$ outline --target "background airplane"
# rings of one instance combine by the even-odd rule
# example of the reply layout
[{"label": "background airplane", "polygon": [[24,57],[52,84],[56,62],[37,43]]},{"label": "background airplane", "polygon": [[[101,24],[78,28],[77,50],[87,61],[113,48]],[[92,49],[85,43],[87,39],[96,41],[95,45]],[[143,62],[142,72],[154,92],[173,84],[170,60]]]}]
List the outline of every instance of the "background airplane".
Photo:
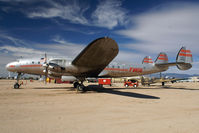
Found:
[{"label": "background airplane", "polygon": [[170,82],[173,83],[177,81],[182,79],[178,78],[164,78],[166,77],[154,78],[156,77],[152,78],[144,77],[142,76],[140,80],[142,85],[145,85],[143,86],[148,85],[149,85],[157,83],[161,83],[163,87],[165,84],[166,83]]},{"label": "background airplane", "polygon": [[31,59],[24,60],[20,60],[10,63],[6,65],[6,69],[9,71],[18,73],[17,80],[13,88],[19,88],[20,86],[19,81],[21,74],[27,73],[28,74],[44,75],[51,78],[60,78],[63,76],[68,76],[68,79],[72,78],[77,80],[73,84],[75,88],[80,91],[85,91],[85,88],[83,84],[86,78],[90,77],[91,78],[110,77],[114,78],[121,77],[126,77],[143,75],[160,72],[166,71],[169,67],[175,65],[181,70],[187,70],[191,68],[192,59],[192,55],[190,50],[186,50],[186,48],[182,47],[176,57],[176,62],[169,63],[167,55],[165,53],[161,52],[154,63],[151,58],[148,56],[144,58],[142,64],[138,65],[126,65],[110,63],[118,54],[119,50],[117,43],[113,39],[106,37],[102,37],[104,38],[99,38],[90,43],[74,60],[56,59],[51,59],[47,60],[47,58],[42,58],[38,60],[29,60]]}]

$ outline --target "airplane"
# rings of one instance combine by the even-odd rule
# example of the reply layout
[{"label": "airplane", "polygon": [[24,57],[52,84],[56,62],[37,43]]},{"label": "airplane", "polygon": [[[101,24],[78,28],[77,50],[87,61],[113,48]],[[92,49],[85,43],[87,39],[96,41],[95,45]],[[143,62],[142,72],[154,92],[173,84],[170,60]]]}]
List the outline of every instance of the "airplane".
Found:
[{"label": "airplane", "polygon": [[56,78],[54,79],[61,78],[64,76],[70,79],[76,79],[73,83],[74,88],[81,92],[86,91],[86,87],[83,84],[86,78],[104,78],[111,77],[109,78],[128,77],[137,76],[166,71],[170,66],[177,66],[181,70],[187,70],[191,68],[193,60],[192,59],[192,55],[190,50],[186,50],[186,48],[182,47],[177,55],[176,62],[169,63],[167,55],[165,53],[161,52],[154,63],[151,58],[152,57],[146,56],[141,64],[137,66],[133,65],[115,64],[110,62],[118,55],[119,49],[116,41],[108,37],[103,37],[95,40],[85,47],[74,60],[58,59],[60,58],[54,59],[47,59],[46,54],[45,57],[38,60],[23,59],[13,62],[7,64],[6,69],[11,72],[15,72],[18,73],[17,78],[17,82],[13,85],[16,89],[20,87],[19,81],[21,74],[26,74],[45,75],[45,77]]},{"label": "airplane", "polygon": [[143,77],[142,75],[141,80],[141,84],[145,86],[145,85],[149,85],[148,86],[152,84],[159,83],[161,83],[163,87],[165,84],[166,83],[170,82],[173,83],[177,81],[181,80],[181,78],[166,78],[162,77],[158,78],[153,77],[155,78],[151,78]]}]

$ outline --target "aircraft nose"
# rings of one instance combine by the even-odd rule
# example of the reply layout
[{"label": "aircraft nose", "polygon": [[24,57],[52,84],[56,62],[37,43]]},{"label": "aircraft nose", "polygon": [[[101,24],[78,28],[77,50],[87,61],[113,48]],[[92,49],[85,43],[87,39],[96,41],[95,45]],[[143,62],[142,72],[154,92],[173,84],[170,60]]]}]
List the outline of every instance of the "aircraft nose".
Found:
[{"label": "aircraft nose", "polygon": [[9,68],[10,64],[9,62],[6,66],[6,70],[10,71],[9,70]]},{"label": "aircraft nose", "polygon": [[12,71],[12,69],[16,66],[12,63],[8,63],[6,66],[6,68],[8,71]]}]

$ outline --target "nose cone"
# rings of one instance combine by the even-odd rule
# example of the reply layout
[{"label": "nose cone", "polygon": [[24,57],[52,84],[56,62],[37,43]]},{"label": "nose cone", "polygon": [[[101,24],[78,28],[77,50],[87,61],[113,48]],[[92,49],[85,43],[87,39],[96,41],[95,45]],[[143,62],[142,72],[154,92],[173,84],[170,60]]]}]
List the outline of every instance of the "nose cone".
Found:
[{"label": "nose cone", "polygon": [[14,71],[15,69],[15,63],[14,62],[10,62],[12,63],[8,63],[6,66],[6,69],[9,71]]},{"label": "nose cone", "polygon": [[9,67],[10,65],[10,63],[9,63],[5,66],[6,68],[6,70],[10,71]]}]

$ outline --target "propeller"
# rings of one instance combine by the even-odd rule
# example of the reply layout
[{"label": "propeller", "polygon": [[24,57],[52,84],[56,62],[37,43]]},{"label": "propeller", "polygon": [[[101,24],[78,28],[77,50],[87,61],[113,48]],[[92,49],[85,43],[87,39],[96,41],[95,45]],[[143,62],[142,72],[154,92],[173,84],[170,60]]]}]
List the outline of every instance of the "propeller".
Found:
[{"label": "propeller", "polygon": [[45,78],[45,85],[47,83],[48,71],[49,64],[47,62],[47,54],[45,53],[44,63],[43,66],[45,69],[44,68]]}]

